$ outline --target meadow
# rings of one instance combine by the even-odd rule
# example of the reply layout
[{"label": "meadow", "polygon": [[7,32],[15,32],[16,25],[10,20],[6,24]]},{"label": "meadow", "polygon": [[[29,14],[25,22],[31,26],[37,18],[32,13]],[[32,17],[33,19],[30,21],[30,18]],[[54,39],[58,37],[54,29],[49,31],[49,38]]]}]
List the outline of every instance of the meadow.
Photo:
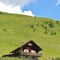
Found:
[{"label": "meadow", "polygon": [[16,14],[12,14],[4,13],[0,12],[0,56],[5,55],[3,54],[7,54],[13,50],[20,46],[26,42],[30,40],[33,40],[37,44],[44,50],[41,51],[42,55],[43,56],[38,59],[40,60],[46,60],[47,57],[60,57],[60,21],[49,18],[37,17],[39,18],[35,17],[27,16]]}]

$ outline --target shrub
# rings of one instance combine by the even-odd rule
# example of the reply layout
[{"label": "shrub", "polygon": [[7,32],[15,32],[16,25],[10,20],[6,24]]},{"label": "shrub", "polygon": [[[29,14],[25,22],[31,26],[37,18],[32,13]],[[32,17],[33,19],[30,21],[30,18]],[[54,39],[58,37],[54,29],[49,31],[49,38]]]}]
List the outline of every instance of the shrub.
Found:
[{"label": "shrub", "polygon": [[48,21],[44,21],[45,24],[48,24]]},{"label": "shrub", "polygon": [[56,58],[54,59],[56,60],[60,60],[60,58],[58,57]]},{"label": "shrub", "polygon": [[56,35],[56,32],[55,31],[51,31],[51,35]]},{"label": "shrub", "polygon": [[51,20],[48,25],[49,27],[53,28],[54,26],[54,24]]},{"label": "shrub", "polygon": [[37,29],[33,29],[33,32],[37,31],[35,30]]},{"label": "shrub", "polygon": [[34,28],[33,24],[29,26],[32,28]]},{"label": "shrub", "polygon": [[47,30],[47,27],[45,25],[44,29]]},{"label": "shrub", "polygon": [[41,26],[44,27],[43,23]]},{"label": "shrub", "polygon": [[49,32],[45,31],[45,35],[46,34]]},{"label": "shrub", "polygon": [[39,23],[37,23],[37,26],[39,26]]},{"label": "shrub", "polygon": [[7,30],[5,29],[2,30],[5,32],[7,32]]},{"label": "shrub", "polygon": [[46,30],[47,30],[47,27],[46,26],[42,24],[41,26]]},{"label": "shrub", "polygon": [[58,21],[55,22],[58,24],[60,24],[60,22]]}]

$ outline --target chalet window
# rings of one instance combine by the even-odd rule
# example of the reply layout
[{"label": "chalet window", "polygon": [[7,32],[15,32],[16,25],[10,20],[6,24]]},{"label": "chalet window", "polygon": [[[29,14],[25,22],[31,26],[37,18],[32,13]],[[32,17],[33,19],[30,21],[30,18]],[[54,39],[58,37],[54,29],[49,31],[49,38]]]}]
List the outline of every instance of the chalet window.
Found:
[{"label": "chalet window", "polygon": [[28,46],[32,46],[32,43],[28,43]]},{"label": "chalet window", "polygon": [[24,49],[24,52],[29,52],[29,50],[28,49]]},{"label": "chalet window", "polygon": [[31,50],[31,53],[36,53],[36,51],[35,50]]}]

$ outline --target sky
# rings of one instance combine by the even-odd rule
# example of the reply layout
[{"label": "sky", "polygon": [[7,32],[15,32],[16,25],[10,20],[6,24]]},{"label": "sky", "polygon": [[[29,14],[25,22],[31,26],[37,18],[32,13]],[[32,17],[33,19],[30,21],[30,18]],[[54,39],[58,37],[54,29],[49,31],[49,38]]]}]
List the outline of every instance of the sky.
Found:
[{"label": "sky", "polygon": [[33,16],[41,17],[52,18],[53,19],[60,20],[60,0],[0,0],[0,11],[5,12],[16,14],[21,14],[31,16],[35,17]]}]

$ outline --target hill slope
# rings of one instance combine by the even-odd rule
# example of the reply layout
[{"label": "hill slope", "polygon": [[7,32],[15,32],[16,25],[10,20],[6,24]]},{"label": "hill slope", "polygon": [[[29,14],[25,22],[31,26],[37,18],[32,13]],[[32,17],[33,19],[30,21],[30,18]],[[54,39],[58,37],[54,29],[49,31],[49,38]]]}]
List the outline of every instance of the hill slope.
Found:
[{"label": "hill slope", "polygon": [[19,46],[20,46],[29,40],[33,40],[43,49],[42,54],[43,52],[41,59],[43,59],[43,60],[47,58],[48,56],[51,57],[60,57],[60,22],[49,18],[39,18],[26,16],[15,14],[17,15],[12,14],[2,13],[0,11],[0,56],[3,56],[1,55],[6,54],[13,50]]}]

